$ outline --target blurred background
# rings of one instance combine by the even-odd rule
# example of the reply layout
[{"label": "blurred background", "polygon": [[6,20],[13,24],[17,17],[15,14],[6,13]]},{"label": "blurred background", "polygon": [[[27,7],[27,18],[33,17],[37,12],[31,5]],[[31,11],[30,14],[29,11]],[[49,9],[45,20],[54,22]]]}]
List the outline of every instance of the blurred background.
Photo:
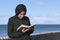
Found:
[{"label": "blurred background", "polygon": [[18,4],[22,4],[26,5],[27,9],[27,12],[26,17],[27,15],[30,19],[31,24],[35,24],[35,32],[34,30],[33,34],[36,33],[48,32],[53,31],[53,32],[58,31],[60,31],[60,0],[0,0],[0,37],[8,37],[7,33],[7,29],[8,19],[13,16],[15,15],[15,8]]}]

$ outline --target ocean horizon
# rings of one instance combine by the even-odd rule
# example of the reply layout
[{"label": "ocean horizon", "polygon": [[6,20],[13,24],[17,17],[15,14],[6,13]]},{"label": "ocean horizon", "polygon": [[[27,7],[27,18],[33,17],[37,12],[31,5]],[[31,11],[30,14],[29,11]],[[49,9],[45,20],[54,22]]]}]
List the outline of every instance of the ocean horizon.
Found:
[{"label": "ocean horizon", "polygon": [[[34,26],[34,33],[33,31],[32,35],[39,34],[41,34],[53,32],[60,32],[60,25],[47,25],[49,24],[45,25],[37,24]],[[0,38],[7,37],[8,37],[7,32],[8,31],[7,28],[9,26],[5,25],[0,25]]]}]

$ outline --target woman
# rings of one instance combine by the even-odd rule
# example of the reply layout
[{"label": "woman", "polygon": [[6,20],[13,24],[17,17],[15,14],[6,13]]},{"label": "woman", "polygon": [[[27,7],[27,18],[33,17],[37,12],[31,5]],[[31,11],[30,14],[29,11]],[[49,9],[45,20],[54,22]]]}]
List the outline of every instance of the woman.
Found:
[{"label": "woman", "polygon": [[24,15],[26,15],[26,10],[27,12],[25,5],[21,4],[17,5],[17,6],[15,10],[16,15],[10,18],[9,17],[8,26],[8,36],[9,36],[11,40],[31,40],[30,34],[34,31],[34,27],[33,27],[30,29],[21,28],[20,30],[16,31],[19,26],[23,24],[26,25],[30,26],[30,21],[28,17]]}]

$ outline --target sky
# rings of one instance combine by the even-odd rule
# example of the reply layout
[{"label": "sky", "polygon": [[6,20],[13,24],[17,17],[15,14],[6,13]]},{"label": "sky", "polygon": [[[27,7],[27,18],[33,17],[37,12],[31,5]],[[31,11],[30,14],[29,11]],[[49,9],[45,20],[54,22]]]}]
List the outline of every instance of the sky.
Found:
[{"label": "sky", "polygon": [[18,4],[24,4],[27,8],[27,12],[26,17],[27,15],[30,19],[31,24],[60,24],[60,0],[0,0],[0,24],[8,24],[8,19],[13,16],[15,15],[15,9]]}]

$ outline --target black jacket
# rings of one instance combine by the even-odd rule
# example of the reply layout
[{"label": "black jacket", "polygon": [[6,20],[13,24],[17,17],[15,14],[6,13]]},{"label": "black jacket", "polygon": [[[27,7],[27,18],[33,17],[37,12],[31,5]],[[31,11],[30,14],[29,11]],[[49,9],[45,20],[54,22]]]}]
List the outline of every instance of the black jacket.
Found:
[{"label": "black jacket", "polygon": [[22,19],[20,19],[16,16],[12,16],[14,17],[9,18],[8,25],[8,35],[11,39],[12,40],[30,40],[31,39],[30,36],[30,34],[34,31],[32,30],[33,31],[29,30],[28,32],[24,33],[20,30],[23,30],[21,29],[18,31],[16,31],[17,29],[21,24],[30,25],[30,22],[28,17],[26,16]]}]

